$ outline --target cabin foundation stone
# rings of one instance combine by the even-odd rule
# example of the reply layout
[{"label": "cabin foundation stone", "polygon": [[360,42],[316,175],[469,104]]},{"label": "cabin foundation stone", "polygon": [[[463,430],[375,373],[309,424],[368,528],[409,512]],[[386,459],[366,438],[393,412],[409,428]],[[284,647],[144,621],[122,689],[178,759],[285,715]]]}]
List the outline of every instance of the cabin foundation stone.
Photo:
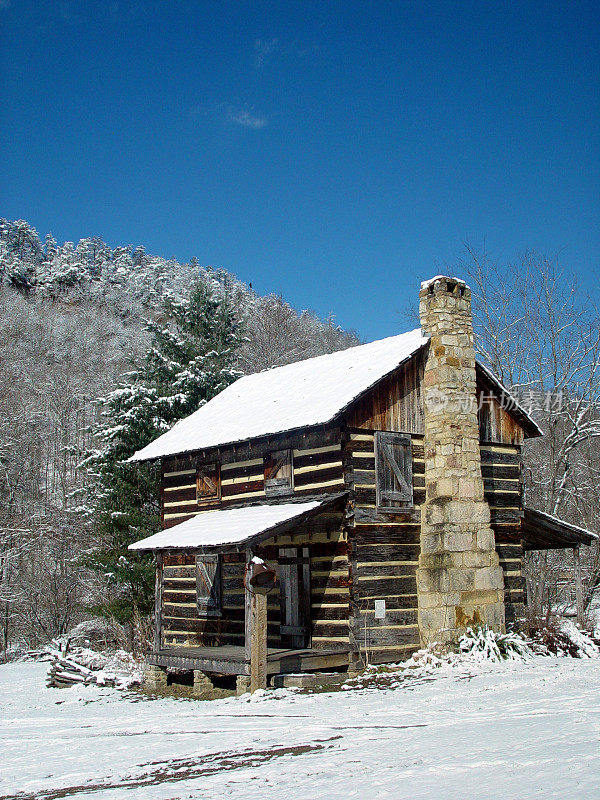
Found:
[{"label": "cabin foundation stone", "polygon": [[151,691],[161,691],[167,689],[167,673],[165,669],[152,665],[147,665],[144,674],[144,689]]},{"label": "cabin foundation stone", "polygon": [[426,496],[421,511],[421,549],[417,574],[419,632],[423,643],[455,640],[468,625],[485,624],[498,631],[504,630],[504,582],[491,525],[490,509],[484,498],[479,442],[474,341],[472,323],[470,290],[462,280],[440,277],[423,284],[420,294],[421,327],[431,340],[424,373],[424,443]]},{"label": "cabin foundation stone", "polygon": [[193,684],[192,695],[198,699],[212,699],[215,688],[209,677],[203,672],[199,670],[193,670]]},{"label": "cabin foundation stone", "polygon": [[238,675],[236,679],[236,695],[240,696],[250,691],[250,675]]}]

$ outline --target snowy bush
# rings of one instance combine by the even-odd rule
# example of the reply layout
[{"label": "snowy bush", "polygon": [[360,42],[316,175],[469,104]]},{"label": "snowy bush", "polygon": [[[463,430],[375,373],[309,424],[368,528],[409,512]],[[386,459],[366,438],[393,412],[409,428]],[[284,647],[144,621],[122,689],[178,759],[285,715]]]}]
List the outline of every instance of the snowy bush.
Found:
[{"label": "snowy bush", "polygon": [[63,645],[68,641],[70,647],[90,648],[97,651],[114,650],[125,648],[127,644],[127,639],[124,628],[116,620],[100,617],[81,622],[64,636],[57,639],[57,644]]},{"label": "snowy bush", "polygon": [[467,628],[464,634],[459,638],[459,646],[462,653],[467,654],[477,660],[497,662],[508,660],[527,660],[539,652],[535,649],[532,641],[519,634],[512,632],[502,634],[494,632],[486,626],[478,628]]},{"label": "snowy bush", "polygon": [[558,656],[567,656],[575,658],[600,658],[600,649],[586,632],[579,629],[572,621],[564,619],[558,619],[532,632],[532,638],[535,643],[545,648],[547,654]]}]

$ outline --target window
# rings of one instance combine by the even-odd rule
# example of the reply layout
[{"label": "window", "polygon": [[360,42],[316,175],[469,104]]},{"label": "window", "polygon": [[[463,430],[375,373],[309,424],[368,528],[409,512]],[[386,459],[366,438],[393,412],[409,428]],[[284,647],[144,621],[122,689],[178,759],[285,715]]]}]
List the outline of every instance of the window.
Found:
[{"label": "window", "polygon": [[221,559],[219,555],[205,555],[196,557],[196,595],[197,607],[199,615],[209,617],[221,616]]},{"label": "window", "polygon": [[276,451],[265,456],[264,461],[264,478],[265,492],[266,496],[278,496],[287,495],[293,493],[293,462],[291,450],[284,450],[280,451]]},{"label": "window", "polygon": [[197,491],[196,495],[197,503],[201,504],[218,501],[220,500],[221,493],[220,478],[220,471],[218,463],[206,465],[198,466],[197,471]]},{"label": "window", "polygon": [[378,510],[392,513],[404,508],[412,508],[413,504],[412,471],[412,448],[410,435],[384,431],[376,431],[375,436],[376,464],[376,501]]}]

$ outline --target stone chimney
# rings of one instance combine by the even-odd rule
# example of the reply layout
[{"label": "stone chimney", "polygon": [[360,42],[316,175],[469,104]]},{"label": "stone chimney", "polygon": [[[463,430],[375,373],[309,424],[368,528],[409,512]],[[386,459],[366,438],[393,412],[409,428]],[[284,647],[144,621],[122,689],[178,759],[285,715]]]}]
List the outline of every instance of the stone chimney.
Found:
[{"label": "stone chimney", "polygon": [[498,631],[504,630],[504,583],[490,523],[490,511],[484,495],[479,444],[474,343],[470,288],[460,279],[439,276],[422,284],[420,294],[420,316],[422,330],[430,339],[423,383],[426,500],[421,509],[421,551],[417,575],[419,628],[423,643],[454,640],[468,625],[486,624]]}]

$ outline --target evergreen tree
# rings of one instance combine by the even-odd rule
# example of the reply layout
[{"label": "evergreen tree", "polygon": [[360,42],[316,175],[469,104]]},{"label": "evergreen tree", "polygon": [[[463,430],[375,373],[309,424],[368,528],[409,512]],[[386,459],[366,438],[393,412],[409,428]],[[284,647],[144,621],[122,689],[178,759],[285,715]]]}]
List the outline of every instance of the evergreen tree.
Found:
[{"label": "evergreen tree", "polygon": [[125,463],[131,455],[171,427],[173,423],[191,413],[236,379],[239,374],[233,367],[240,338],[236,319],[226,284],[217,274],[208,273],[196,282],[185,299],[169,298],[165,302],[166,322],[148,322],[153,344],[142,365],[128,376],[128,383],[101,400],[104,423],[98,433],[104,447],[92,462],[96,474],[94,511],[92,521],[99,535],[100,546],[87,560],[87,565],[104,576],[110,587],[106,601],[95,611],[112,616],[135,629],[136,617],[150,615],[153,600],[154,566],[151,558],[129,552],[128,545],[157,531],[160,519],[159,496],[160,469],[155,465]]}]

